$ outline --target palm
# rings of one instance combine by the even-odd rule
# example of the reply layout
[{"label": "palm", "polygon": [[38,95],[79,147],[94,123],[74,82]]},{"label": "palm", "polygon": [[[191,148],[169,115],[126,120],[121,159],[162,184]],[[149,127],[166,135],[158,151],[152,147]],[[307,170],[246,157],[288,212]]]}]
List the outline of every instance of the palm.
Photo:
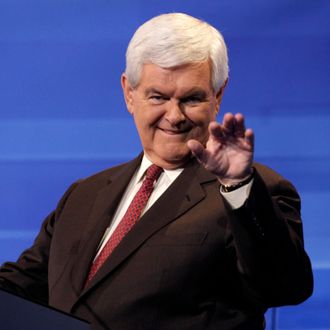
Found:
[{"label": "palm", "polygon": [[247,176],[251,172],[251,168],[253,156],[253,134],[252,130],[246,130],[244,126],[244,117],[239,114],[235,115],[229,114],[225,114],[222,125],[212,122],[209,127],[210,135],[205,147],[195,140],[189,140],[188,145],[192,152],[201,164],[208,170],[217,176],[222,182],[234,180],[239,180]]}]

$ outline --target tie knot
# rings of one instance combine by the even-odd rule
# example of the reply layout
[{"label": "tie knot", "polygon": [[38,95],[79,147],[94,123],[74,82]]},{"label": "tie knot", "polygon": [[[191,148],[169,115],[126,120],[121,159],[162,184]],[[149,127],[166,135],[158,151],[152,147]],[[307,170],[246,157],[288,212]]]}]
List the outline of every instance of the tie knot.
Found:
[{"label": "tie knot", "polygon": [[147,169],[146,176],[145,180],[149,180],[153,182],[158,179],[163,170],[162,168],[154,164],[153,164]]}]

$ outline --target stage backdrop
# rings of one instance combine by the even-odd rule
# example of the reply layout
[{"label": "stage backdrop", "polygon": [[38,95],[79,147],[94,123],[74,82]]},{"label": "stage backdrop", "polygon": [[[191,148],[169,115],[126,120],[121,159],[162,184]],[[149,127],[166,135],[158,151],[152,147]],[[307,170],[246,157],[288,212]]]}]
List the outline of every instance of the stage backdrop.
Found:
[{"label": "stage backdrop", "polygon": [[20,251],[31,244],[43,218],[54,208],[61,195],[71,182],[94,172],[135,157],[141,149],[133,123],[125,108],[120,86],[120,76],[124,68],[125,48],[134,30],[146,20],[157,14],[176,11],[188,13],[208,21],[223,31],[229,48],[230,64],[230,77],[220,114],[228,111],[245,113],[248,125],[256,131],[256,159],[274,168],[294,182],[302,197],[306,247],[312,259],[315,276],[315,292],[312,298],[301,306],[273,309],[267,315],[268,322],[267,329],[330,329],[330,147],[330,99],[329,95],[330,77],[330,0],[267,0],[164,1],[140,0],[128,1],[90,0],[0,0],[0,244],[0,261],[16,259]]}]

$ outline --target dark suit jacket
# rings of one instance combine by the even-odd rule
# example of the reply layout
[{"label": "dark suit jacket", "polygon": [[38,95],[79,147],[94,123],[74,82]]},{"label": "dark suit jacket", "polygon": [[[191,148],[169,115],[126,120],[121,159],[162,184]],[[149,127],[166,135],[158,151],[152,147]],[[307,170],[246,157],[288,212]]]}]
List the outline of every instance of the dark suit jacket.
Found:
[{"label": "dark suit jacket", "polygon": [[126,236],[88,286],[84,288],[84,281],[100,241],[133,174],[141,161],[140,156],[131,162],[115,167],[73,184],[60,201],[55,211],[44,221],[41,230],[32,247],[24,252],[16,263],[6,263],[0,270],[1,285],[90,321],[93,329],[133,330],[218,329],[224,330],[245,329],[257,330],[263,328],[263,315],[268,306],[300,303],[312,293],[312,277],[310,263],[303,247],[299,197],[290,183],[268,168],[255,163],[255,177],[250,197],[242,208],[232,211],[219,193],[219,183],[213,175],[193,161],[185,168],[183,172]]}]

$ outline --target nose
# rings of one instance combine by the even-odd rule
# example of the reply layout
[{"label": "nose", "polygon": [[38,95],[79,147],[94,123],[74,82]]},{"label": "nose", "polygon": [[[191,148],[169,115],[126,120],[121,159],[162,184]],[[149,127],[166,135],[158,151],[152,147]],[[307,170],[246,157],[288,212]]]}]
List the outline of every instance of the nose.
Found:
[{"label": "nose", "polygon": [[167,107],[166,111],[165,118],[172,126],[176,126],[181,123],[183,123],[186,119],[182,109],[181,109],[180,105],[177,101],[173,100],[169,101]]}]

